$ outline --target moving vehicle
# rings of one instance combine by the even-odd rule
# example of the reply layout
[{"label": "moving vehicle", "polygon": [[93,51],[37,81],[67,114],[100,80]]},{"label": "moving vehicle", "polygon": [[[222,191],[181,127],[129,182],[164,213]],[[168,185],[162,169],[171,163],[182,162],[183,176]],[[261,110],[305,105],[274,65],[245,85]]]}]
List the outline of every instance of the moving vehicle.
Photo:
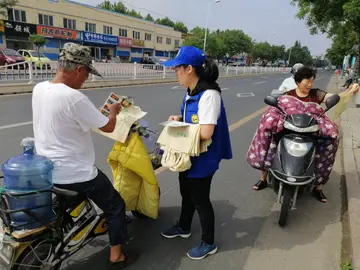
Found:
[{"label": "moving vehicle", "polygon": [[[52,270],[56,270],[60,268],[62,262],[80,250],[95,238],[108,233],[108,227],[103,212],[89,199],[76,192],[52,187],[54,188],[24,193],[21,194],[3,190],[0,195],[0,269],[23,270],[33,269]],[[55,218],[47,220],[38,218],[34,213],[40,208],[50,206],[48,205],[39,205],[35,208],[29,208],[25,205],[22,205],[16,209],[11,208],[9,202],[11,199],[42,194],[53,193],[52,208]],[[31,217],[33,222],[20,225],[25,226],[32,223],[41,223],[42,227],[29,230],[22,230],[12,222],[12,217],[18,213],[25,214]],[[155,132],[136,123],[132,127],[131,132],[145,138]],[[161,166],[159,148],[152,149],[148,156],[151,158],[152,168],[155,169]],[[140,218],[147,218],[136,210],[132,210],[134,216]],[[127,222],[131,223],[131,218],[128,217]]]},{"label": "moving vehicle", "polygon": [[314,117],[307,113],[301,114],[294,114],[290,115],[285,113],[278,105],[278,97],[274,95],[266,96],[265,103],[270,106],[277,108],[284,116],[284,130],[278,134],[273,135],[277,146],[276,153],[270,169],[269,168],[268,181],[272,188],[278,195],[277,202],[282,204],[278,223],[281,227],[285,226],[287,220],[288,214],[291,209],[295,209],[298,195],[303,193],[305,190],[310,191],[314,185],[315,181],[315,157],[316,145],[325,140],[319,136],[320,131],[320,127],[317,120],[321,118],[325,113],[336,105],[340,99],[339,95],[334,94],[325,101],[326,108],[320,115]]}]

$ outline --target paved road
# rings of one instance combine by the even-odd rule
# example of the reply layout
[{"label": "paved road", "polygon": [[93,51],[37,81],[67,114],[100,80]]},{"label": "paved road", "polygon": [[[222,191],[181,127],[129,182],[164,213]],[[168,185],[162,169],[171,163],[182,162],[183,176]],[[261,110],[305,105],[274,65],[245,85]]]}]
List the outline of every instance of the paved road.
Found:
[{"label": "paved road", "polygon": [[[180,239],[168,240],[160,238],[160,230],[173,224],[178,219],[180,200],[176,174],[168,171],[159,174],[158,178],[162,192],[160,215],[158,220],[152,221],[135,220],[130,227],[130,231],[134,238],[128,247],[139,251],[141,255],[139,262],[129,269],[238,269],[257,269],[246,263],[250,256],[255,262],[253,246],[267,238],[267,233],[273,233],[268,223],[274,227],[274,213],[271,213],[276,196],[270,189],[259,193],[252,191],[252,185],[258,180],[258,173],[247,165],[245,155],[258,123],[257,112],[264,107],[263,98],[273,89],[278,87],[287,74],[242,78],[222,79],[218,82],[224,90],[223,96],[227,109],[229,124],[235,124],[231,136],[234,155],[234,159],[223,163],[220,171],[216,174],[212,188],[212,197],[216,214],[216,238],[220,253],[201,261],[191,261],[184,254],[200,239],[199,223],[197,216],[194,221],[193,236],[187,240]],[[111,91],[125,95],[133,96],[136,102],[145,111],[149,112],[145,119],[149,121],[152,128],[159,129],[158,123],[167,119],[168,115],[178,112],[184,90],[174,84],[127,87],[114,89],[88,90],[84,91],[97,106],[101,106],[104,100]],[[0,97],[0,139],[0,162],[3,163],[8,157],[21,153],[20,143],[21,139],[32,134],[31,117],[31,95]],[[66,262],[63,267],[69,270],[84,268],[91,269],[105,269],[108,256],[107,236],[95,241]],[[301,223],[294,222],[288,232],[294,235],[289,245],[280,245],[275,241],[277,236],[281,236],[283,241],[287,237],[287,233],[274,231],[275,244],[268,242],[261,248],[265,251],[278,251],[282,254],[299,242],[300,245],[314,241],[320,236],[321,232],[333,220],[323,220],[322,226],[315,226],[315,232],[311,231],[306,241],[301,238],[308,233],[302,230]],[[95,133],[94,136],[97,165],[109,175],[110,171],[105,161],[108,153],[112,146],[112,141]],[[316,87],[326,89],[331,73],[319,72]],[[304,203],[298,212],[308,214],[302,222],[316,220],[317,216],[312,210],[310,214],[302,209],[311,208],[311,203]],[[326,239],[321,241],[320,248],[329,244]],[[294,268],[271,268],[264,267],[260,269],[296,269]],[[331,269],[329,268],[314,268],[310,266],[303,269]],[[262,253],[261,260],[266,263],[266,257]],[[308,259],[299,254],[300,261]],[[320,203],[316,209],[322,210]],[[328,204],[326,209],[335,205]],[[315,202],[310,197],[309,202]]]}]

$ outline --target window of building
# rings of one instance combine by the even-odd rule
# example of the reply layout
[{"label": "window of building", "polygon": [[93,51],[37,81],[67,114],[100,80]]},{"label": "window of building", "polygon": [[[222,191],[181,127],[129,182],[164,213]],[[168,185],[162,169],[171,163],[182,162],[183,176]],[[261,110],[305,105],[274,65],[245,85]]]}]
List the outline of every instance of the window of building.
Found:
[{"label": "window of building", "polygon": [[76,20],[64,18],[63,21],[64,28],[70,29],[74,29],[75,31],[76,27]]},{"label": "window of building", "polygon": [[166,43],[167,45],[171,45],[171,38],[166,38]]},{"label": "window of building", "polygon": [[152,37],[152,35],[148,33],[145,33],[145,40],[147,41],[151,41]]},{"label": "window of building", "polygon": [[133,32],[133,39],[141,40],[140,39],[140,32],[134,31]]},{"label": "window of building", "polygon": [[53,26],[53,16],[50,15],[38,14],[39,24],[42,25]]},{"label": "window of building", "polygon": [[90,32],[96,33],[96,24],[92,23],[85,22],[85,31]]},{"label": "window of building", "polygon": [[9,21],[26,22],[26,12],[22,10],[12,9],[8,9],[8,17]]},{"label": "window of building", "polygon": [[112,27],[110,26],[105,26],[104,24],[103,29],[103,33],[108,35],[112,35]]},{"label": "window of building", "polygon": [[127,37],[127,29],[121,29],[120,27],[119,32],[119,36],[122,37]]},{"label": "window of building", "polygon": [[157,39],[157,43],[162,44],[163,40],[162,42],[163,38],[158,36]]},{"label": "window of building", "polygon": [[180,45],[180,41],[179,40],[175,40],[175,46],[179,46]]}]

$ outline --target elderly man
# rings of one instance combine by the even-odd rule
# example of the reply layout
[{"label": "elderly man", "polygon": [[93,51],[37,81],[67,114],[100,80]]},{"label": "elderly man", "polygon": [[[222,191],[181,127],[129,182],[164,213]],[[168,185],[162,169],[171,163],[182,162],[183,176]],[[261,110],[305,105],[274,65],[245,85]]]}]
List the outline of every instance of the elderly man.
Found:
[{"label": "elderly man", "polygon": [[59,56],[59,70],[53,80],[42,82],[36,85],[33,91],[32,103],[33,117],[33,128],[37,153],[47,157],[54,162],[53,183],[60,188],[76,191],[89,197],[105,214],[108,222],[110,243],[110,264],[116,264],[119,269],[128,266],[136,260],[136,256],[122,251],[121,246],[129,241],[125,211],[125,204],[119,193],[115,190],[112,184],[105,174],[95,167],[95,153],[91,133],[91,128],[97,128],[104,132],[112,133],[116,124],[116,117],[120,110],[120,104],[109,105],[110,113],[108,117],[104,116],[84,94],[78,90],[88,78],[89,73],[101,76],[92,65],[91,52],[89,48],[73,43],[66,43]]}]

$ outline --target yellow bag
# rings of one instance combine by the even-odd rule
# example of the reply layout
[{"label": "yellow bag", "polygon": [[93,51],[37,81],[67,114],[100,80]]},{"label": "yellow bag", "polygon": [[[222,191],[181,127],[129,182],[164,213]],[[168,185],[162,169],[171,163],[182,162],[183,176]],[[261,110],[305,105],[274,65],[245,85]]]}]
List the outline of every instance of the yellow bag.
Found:
[{"label": "yellow bag", "polygon": [[108,156],[107,161],[110,165],[112,170],[114,188],[120,193],[126,204],[126,210],[131,212],[135,210],[148,217],[155,219],[158,217],[159,206],[160,202],[159,185],[149,156],[146,148],[140,136],[136,133],[131,132],[128,137],[125,143],[115,142],[111,151]]}]

